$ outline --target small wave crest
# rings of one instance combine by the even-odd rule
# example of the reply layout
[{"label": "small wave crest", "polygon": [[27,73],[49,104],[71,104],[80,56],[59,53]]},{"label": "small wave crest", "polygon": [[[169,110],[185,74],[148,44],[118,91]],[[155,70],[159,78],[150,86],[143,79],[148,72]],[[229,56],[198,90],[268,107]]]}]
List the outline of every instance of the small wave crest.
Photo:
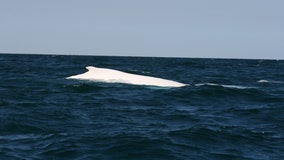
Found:
[{"label": "small wave crest", "polygon": [[203,83],[199,84],[195,84],[194,86],[217,86],[227,88],[242,89],[251,89],[256,87],[243,86],[239,85],[225,85],[221,84],[209,83]]},{"label": "small wave crest", "polygon": [[256,82],[261,83],[274,83],[279,84],[284,82],[280,81],[268,80],[261,79],[263,80],[259,80]]}]

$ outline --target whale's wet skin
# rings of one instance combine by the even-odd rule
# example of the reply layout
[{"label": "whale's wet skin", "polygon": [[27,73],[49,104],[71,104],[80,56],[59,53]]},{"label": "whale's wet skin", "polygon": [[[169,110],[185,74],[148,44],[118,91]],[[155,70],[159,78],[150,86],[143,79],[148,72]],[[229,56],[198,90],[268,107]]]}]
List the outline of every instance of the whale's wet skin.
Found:
[{"label": "whale's wet skin", "polygon": [[100,82],[113,83],[123,83],[137,85],[145,85],[163,87],[182,87],[187,85],[185,84],[170,80],[168,80],[160,78],[153,77],[141,75],[132,74],[112,69],[104,68],[99,68],[91,66],[89,66],[85,68],[89,70],[85,73],[68,77],[66,78],[68,79],[72,79],[87,80]]}]

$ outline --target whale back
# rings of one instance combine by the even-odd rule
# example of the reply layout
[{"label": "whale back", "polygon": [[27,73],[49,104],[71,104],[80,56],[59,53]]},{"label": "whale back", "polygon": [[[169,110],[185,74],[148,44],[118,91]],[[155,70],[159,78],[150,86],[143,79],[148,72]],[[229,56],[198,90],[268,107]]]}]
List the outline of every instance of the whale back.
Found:
[{"label": "whale back", "polygon": [[89,70],[85,73],[68,77],[66,78],[69,79],[76,79],[87,80],[103,82],[110,83],[124,83],[138,85],[148,85],[152,86],[169,87],[180,87],[185,86],[185,84],[170,80],[159,78],[141,75],[133,74],[120,71],[112,69],[104,68],[99,68],[92,66],[87,66],[86,69]]}]

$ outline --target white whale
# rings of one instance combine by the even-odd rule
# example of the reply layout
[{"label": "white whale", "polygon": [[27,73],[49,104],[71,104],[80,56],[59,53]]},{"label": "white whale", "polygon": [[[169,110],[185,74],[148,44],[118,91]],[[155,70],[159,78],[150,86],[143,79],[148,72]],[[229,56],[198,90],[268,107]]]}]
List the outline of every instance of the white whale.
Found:
[{"label": "white whale", "polygon": [[86,67],[87,70],[89,70],[85,73],[67,77],[67,79],[71,79],[86,80],[99,82],[114,83],[124,83],[136,85],[145,85],[163,87],[181,87],[186,86],[186,84],[180,83],[175,81],[159,78],[141,75],[132,74],[112,69],[103,68],[99,68],[91,66]]}]

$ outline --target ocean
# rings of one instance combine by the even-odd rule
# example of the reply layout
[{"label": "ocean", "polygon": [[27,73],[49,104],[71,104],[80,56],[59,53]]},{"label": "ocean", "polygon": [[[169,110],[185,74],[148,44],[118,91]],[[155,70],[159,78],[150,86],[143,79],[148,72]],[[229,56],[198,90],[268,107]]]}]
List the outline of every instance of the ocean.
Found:
[{"label": "ocean", "polygon": [[[91,160],[95,159],[102,160],[124,160],[128,159],[171,160],[280,160],[284,158],[284,60],[203,59],[191,58],[124,57],[99,56],[36,55],[20,54],[0,54],[0,160],[37,160],[44,159],[53,160],[62,159]],[[66,77],[86,72],[85,66],[93,66],[118,70],[130,73],[163,78],[189,84],[185,87],[169,88],[164,88],[116,83],[108,83],[66,79]]]}]

